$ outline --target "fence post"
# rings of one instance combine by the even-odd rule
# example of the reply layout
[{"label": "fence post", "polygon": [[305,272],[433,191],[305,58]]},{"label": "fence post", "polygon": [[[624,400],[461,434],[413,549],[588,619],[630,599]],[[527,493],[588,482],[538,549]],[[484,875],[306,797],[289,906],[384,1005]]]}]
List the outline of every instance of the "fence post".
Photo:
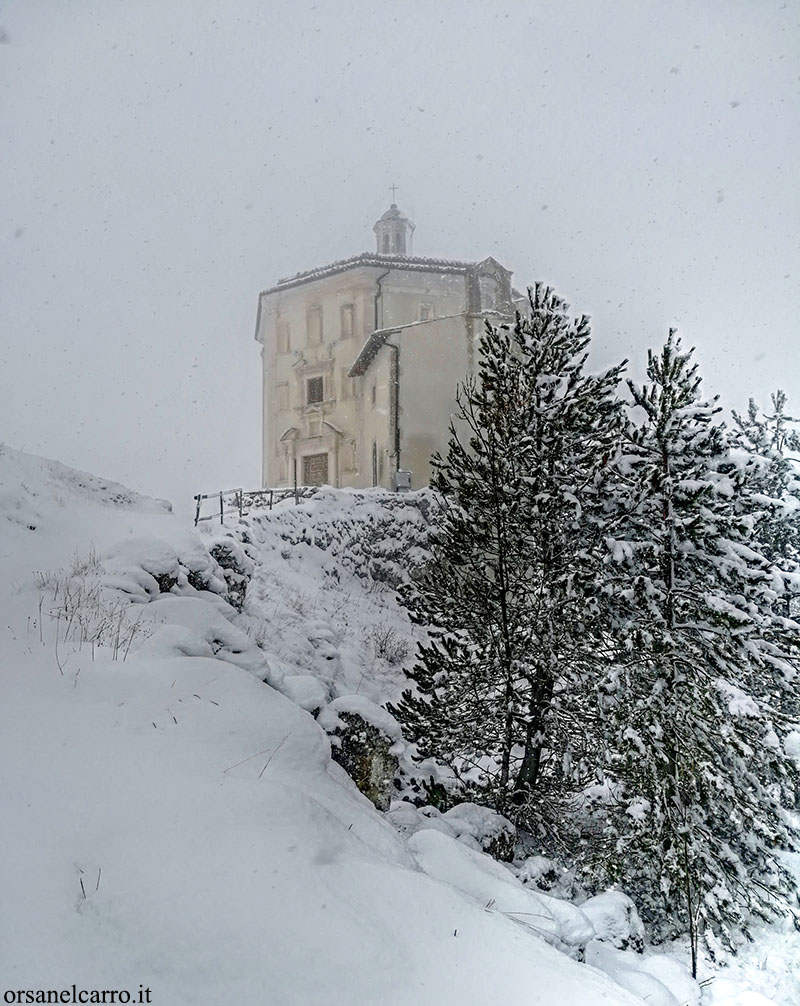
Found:
[{"label": "fence post", "polygon": [[197,527],[199,523],[200,518],[201,502],[201,495],[195,496],[196,502],[196,510],[194,526]]},{"label": "fence post", "polygon": [[224,524],[223,493],[221,490],[219,494],[220,512],[220,524],[222,525]]}]

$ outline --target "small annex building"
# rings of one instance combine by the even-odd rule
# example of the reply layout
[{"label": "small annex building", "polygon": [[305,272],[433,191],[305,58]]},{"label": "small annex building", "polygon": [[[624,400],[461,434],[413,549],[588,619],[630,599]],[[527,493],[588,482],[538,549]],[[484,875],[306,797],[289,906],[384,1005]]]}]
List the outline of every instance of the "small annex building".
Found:
[{"label": "small annex building", "polygon": [[417,488],[429,484],[431,454],[445,451],[457,384],[475,369],[476,348],[487,319],[495,323],[511,318],[518,293],[511,287],[511,273],[492,258],[474,262],[416,257],[413,252],[414,223],[393,203],[375,224],[376,250],[282,279],[259,295],[255,337],[262,345],[263,377],[263,485],[273,487],[328,484],[335,487]]}]

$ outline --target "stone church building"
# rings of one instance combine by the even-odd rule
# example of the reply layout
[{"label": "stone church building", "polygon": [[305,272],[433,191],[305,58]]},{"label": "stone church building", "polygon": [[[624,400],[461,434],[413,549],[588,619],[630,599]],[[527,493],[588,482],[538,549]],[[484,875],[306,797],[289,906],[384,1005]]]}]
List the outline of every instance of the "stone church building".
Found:
[{"label": "stone church building", "polygon": [[476,348],[487,318],[496,323],[511,316],[518,293],[511,287],[511,273],[491,257],[479,262],[423,258],[413,255],[414,223],[393,203],[375,224],[376,250],[282,279],[259,295],[255,337],[262,345],[263,375],[263,485],[273,487],[327,484],[337,487],[417,488],[429,484],[431,453],[445,450],[457,384],[475,368]]}]

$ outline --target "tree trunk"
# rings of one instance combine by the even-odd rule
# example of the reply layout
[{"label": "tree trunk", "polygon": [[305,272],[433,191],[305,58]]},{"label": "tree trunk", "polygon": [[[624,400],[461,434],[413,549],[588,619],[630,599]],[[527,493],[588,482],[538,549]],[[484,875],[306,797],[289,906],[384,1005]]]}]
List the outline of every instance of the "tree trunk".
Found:
[{"label": "tree trunk", "polygon": [[502,671],[504,679],[504,699],[505,703],[504,720],[504,733],[502,747],[497,808],[500,813],[504,811],[509,791],[511,752],[513,745],[513,678],[514,656],[508,608],[509,596],[509,588],[506,564],[506,543],[507,529],[503,520],[502,491],[498,483],[496,468],[496,451],[494,438],[490,431],[491,483],[497,554],[497,582],[501,619],[500,627],[502,656]]},{"label": "tree trunk", "polygon": [[513,799],[514,804],[518,806],[534,791],[537,785],[541,768],[542,753],[545,745],[545,719],[553,695],[555,682],[554,677],[548,673],[535,689],[530,701],[529,710],[529,718],[526,728],[523,758],[515,780]]}]

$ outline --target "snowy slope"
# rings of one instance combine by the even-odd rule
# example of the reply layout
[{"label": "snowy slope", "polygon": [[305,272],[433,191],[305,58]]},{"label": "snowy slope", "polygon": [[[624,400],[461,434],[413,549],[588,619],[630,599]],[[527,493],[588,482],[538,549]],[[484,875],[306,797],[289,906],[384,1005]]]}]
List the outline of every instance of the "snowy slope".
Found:
[{"label": "snowy slope", "polygon": [[[186,530],[160,506],[117,490],[72,491],[81,478],[51,463],[2,452],[4,621],[0,726],[4,820],[2,886],[6,929],[0,950],[3,989],[151,987],[153,1001],[173,1004],[286,1003],[480,1003],[496,998],[509,1003],[635,1003],[604,976],[569,960],[513,923],[420,871],[404,841],[330,761],[328,740],[312,717],[249,671],[213,656],[169,656],[173,625],[160,626],[125,660],[110,660],[110,649],[62,644],[57,666],[53,620],[38,624],[39,597],[32,571],[51,568],[93,548],[102,555],[118,539],[185,540]],[[214,594],[173,600],[207,604],[210,617],[224,609]],[[159,633],[168,637],[157,657]]]},{"label": "snowy slope", "polygon": [[[405,683],[402,668],[412,663],[417,641],[424,635],[397,603],[394,589],[414,563],[423,559],[430,509],[428,492],[415,492],[403,497],[381,490],[370,491],[326,490],[296,506],[289,499],[270,511],[253,511],[242,526],[230,529],[256,559],[244,621],[269,651],[271,660],[288,677],[311,674],[324,684],[329,695],[362,694],[378,703],[396,699]],[[219,525],[204,525],[205,535],[215,535]]]},{"label": "snowy slope", "polygon": [[[329,695],[356,692],[380,700],[396,689],[403,659],[381,650],[369,628],[375,625],[413,643],[415,628],[352,568],[322,575],[323,546],[294,544],[286,557],[284,536],[250,523],[251,548],[258,556],[250,604],[241,615],[224,600],[221,571],[193,532],[164,505],[62,466],[5,449],[0,454],[0,760],[2,938],[0,942],[0,989],[151,989],[153,1004],[453,1004],[518,1003],[528,1006],[677,1005],[682,1000],[645,976],[633,986],[624,961],[616,963],[621,983],[557,951],[510,911],[488,910],[484,895],[501,889],[518,912],[525,893],[506,869],[431,830],[407,840],[360,794],[331,758],[328,739],[311,715],[261,678],[292,694],[319,688]],[[64,585],[79,583],[93,618],[67,622]],[[561,936],[586,923],[565,904]],[[129,647],[114,646],[114,618],[131,634]],[[316,527],[335,519],[329,504],[319,503]],[[375,537],[368,560],[392,561]],[[197,590],[187,572],[201,573],[209,589]],[[170,593],[158,593],[157,577],[167,577]],[[104,633],[93,647],[88,640],[99,624]]]},{"label": "snowy slope", "polygon": [[77,548],[85,553],[92,547],[108,544],[133,532],[135,526],[141,533],[164,526],[171,509],[169,503],[144,497],[118,484],[65,466],[55,461],[37,457],[0,445],[0,584],[22,583],[31,578],[33,570],[67,565]]}]

